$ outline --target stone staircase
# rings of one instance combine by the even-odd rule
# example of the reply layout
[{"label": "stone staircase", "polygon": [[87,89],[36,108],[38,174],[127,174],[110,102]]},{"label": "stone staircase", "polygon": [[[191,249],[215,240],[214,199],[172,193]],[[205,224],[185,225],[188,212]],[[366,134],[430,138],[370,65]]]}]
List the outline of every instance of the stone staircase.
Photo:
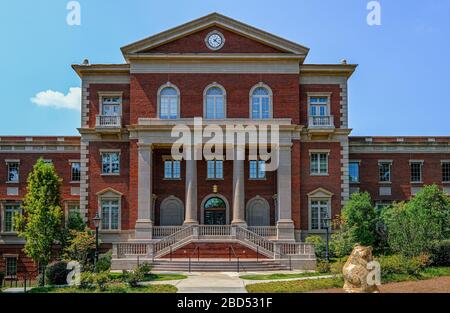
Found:
[{"label": "stone staircase", "polygon": [[[112,270],[118,270],[135,268],[137,264],[145,262],[153,265],[155,270],[186,271],[191,263],[191,271],[236,271],[238,262],[245,268],[252,271],[264,271],[294,269],[302,269],[306,270],[315,269],[316,262],[314,248],[311,244],[296,242],[278,242],[267,239],[244,227],[227,225],[192,225],[175,229],[173,233],[159,240],[118,243],[113,244]],[[215,245],[216,253],[207,254],[198,261],[198,255],[194,255],[192,249],[182,247],[194,247],[201,245]],[[252,260],[248,257],[242,256],[246,253],[251,254],[255,259],[258,254],[258,259]],[[233,246],[238,249],[232,249],[232,254],[228,249]],[[240,251],[247,251],[239,255]]]}]

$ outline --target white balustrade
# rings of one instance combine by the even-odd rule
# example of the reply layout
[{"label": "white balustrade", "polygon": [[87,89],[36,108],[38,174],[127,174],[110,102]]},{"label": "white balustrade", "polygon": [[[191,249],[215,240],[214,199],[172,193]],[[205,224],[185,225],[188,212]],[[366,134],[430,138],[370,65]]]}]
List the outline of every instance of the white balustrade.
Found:
[{"label": "white balustrade", "polygon": [[334,116],[309,116],[309,128],[324,128],[322,127],[329,128],[334,128]]},{"label": "white balustrade", "polygon": [[231,236],[231,226],[229,225],[200,225],[199,228],[199,234],[198,232],[199,237],[224,237]]},{"label": "white balustrade", "polygon": [[98,115],[97,115],[96,118],[96,127],[115,128],[120,128],[121,126],[121,116]]},{"label": "white balustrade", "polygon": [[275,226],[249,226],[248,229],[249,230],[263,237],[276,237],[277,235],[277,227]]},{"label": "white balustrade", "polygon": [[179,231],[184,227],[182,226],[154,226],[152,227],[153,235],[152,233],[153,238],[162,238],[173,235],[175,233]]}]

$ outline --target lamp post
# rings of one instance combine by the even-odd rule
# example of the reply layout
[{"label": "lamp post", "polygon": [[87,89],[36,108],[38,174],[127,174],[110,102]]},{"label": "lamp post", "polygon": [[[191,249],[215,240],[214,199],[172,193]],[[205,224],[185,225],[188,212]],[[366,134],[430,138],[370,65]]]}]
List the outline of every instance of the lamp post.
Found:
[{"label": "lamp post", "polygon": [[327,261],[329,262],[329,239],[331,224],[331,217],[330,219],[327,215],[324,219],[324,222],[326,230],[326,247],[325,256]]},{"label": "lamp post", "polygon": [[96,241],[95,258],[94,263],[95,261],[95,270],[97,270],[97,266],[99,254],[99,227],[102,219],[101,218],[98,211],[93,219],[93,222],[95,227]]}]

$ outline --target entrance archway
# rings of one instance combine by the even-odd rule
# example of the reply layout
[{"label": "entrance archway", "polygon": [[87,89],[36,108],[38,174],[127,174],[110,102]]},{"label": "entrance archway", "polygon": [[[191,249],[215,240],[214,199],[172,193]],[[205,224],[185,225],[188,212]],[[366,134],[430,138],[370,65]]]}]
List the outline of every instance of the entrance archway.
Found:
[{"label": "entrance archway", "polygon": [[229,224],[229,208],[227,200],[223,196],[214,194],[208,196],[203,200],[201,208],[202,210],[201,223],[207,225],[225,225]]},{"label": "entrance archway", "polygon": [[170,196],[162,201],[160,208],[160,226],[179,226],[183,224],[184,220],[184,207],[182,201],[176,197]]}]

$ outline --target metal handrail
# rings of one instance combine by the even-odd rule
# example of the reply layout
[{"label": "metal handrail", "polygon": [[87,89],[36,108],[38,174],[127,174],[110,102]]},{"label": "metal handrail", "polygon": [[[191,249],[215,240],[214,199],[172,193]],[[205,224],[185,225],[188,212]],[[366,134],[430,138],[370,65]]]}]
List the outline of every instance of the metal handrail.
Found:
[{"label": "metal handrail", "polygon": [[197,252],[197,260],[199,263],[200,259],[200,249],[198,245],[196,243],[195,248],[189,255],[188,262],[188,271],[191,272],[191,258],[194,253]]},{"label": "metal handrail", "polygon": [[237,255],[232,245],[229,245],[229,260],[231,263],[231,257],[230,248],[231,250],[232,251],[234,255],[237,260],[237,271],[239,274],[240,270],[240,259]]}]

